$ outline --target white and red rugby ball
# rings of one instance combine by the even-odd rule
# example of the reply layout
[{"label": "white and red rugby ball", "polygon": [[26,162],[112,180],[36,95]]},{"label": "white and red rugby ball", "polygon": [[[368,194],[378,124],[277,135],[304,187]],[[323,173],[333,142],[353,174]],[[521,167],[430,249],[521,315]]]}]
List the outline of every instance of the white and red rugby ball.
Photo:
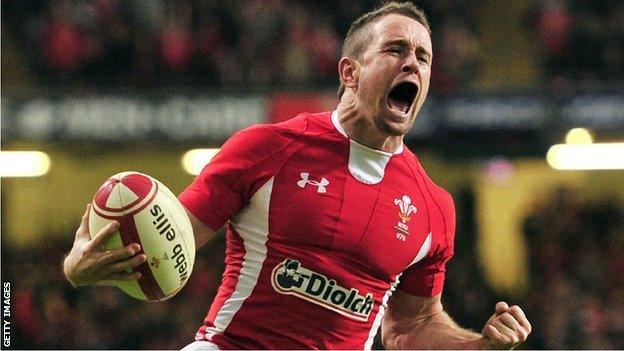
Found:
[{"label": "white and red rugby ball", "polygon": [[100,187],[93,199],[89,219],[89,232],[92,237],[113,220],[120,222],[120,229],[103,246],[107,250],[123,247],[133,243],[141,244],[141,252],[146,255],[147,261],[134,269],[142,274],[138,281],[119,281],[115,284],[127,294],[140,300],[159,301],[172,297],[186,284],[192,271],[195,258],[195,243],[191,224],[185,210],[174,194],[160,182],[152,177],[138,172],[122,172],[112,176]]}]

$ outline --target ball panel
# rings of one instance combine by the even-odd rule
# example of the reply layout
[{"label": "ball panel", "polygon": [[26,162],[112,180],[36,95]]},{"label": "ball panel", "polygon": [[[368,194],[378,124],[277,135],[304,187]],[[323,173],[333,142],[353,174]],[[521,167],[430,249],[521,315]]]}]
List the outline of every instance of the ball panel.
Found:
[{"label": "ball panel", "polygon": [[136,299],[144,301],[151,301],[143,292],[138,282],[139,281],[118,281],[115,285],[128,295]]},{"label": "ball panel", "polygon": [[[149,300],[159,300],[165,297],[165,294],[156,280],[149,265],[149,261],[147,261],[142,264],[132,269],[141,273],[142,277],[138,280],[138,284],[141,290]],[[126,246],[132,243],[137,243],[141,245],[141,249],[137,254],[146,254],[151,251],[143,246],[150,240],[142,240],[147,236],[141,236],[138,231],[135,222],[134,216],[125,216],[119,219],[121,225],[119,231],[123,246]]]},{"label": "ball panel", "polygon": [[[103,195],[101,195],[99,190],[93,202],[95,210],[101,217],[112,219],[116,219],[122,216],[132,215],[142,210],[150,204],[158,192],[158,183],[142,174],[143,178],[129,178],[128,174],[122,179],[116,179],[122,174],[127,174],[127,172],[114,175],[115,179],[101,188]],[[126,177],[130,180],[125,181]],[[100,204],[105,201],[104,205]]]},{"label": "ball panel", "polygon": [[113,179],[108,179],[99,189],[94,197],[93,201],[94,205],[100,208],[106,208],[110,197],[113,190],[116,186],[119,180]]},{"label": "ball panel", "polygon": [[[182,238],[189,252],[195,252],[196,249],[195,244],[195,238],[194,238],[192,225],[186,211],[184,207],[175,195],[168,188],[158,181],[157,182],[161,188],[161,194],[173,203],[177,205],[172,207],[173,218],[176,222],[180,229],[181,227]],[[194,261],[194,255],[192,255],[193,259]]]},{"label": "ball panel", "polygon": [[[143,245],[148,255],[148,261],[155,278],[164,292],[168,294],[177,290],[181,284],[185,284],[192,270],[194,261],[194,246],[190,251],[184,239],[192,230],[191,226],[185,227],[180,219],[180,206],[170,200],[160,191],[151,206],[135,215],[137,228],[140,233],[151,232],[155,235],[143,237]],[[158,188],[162,190],[163,186]]]},{"label": "ball panel", "polygon": [[[157,180],[153,179],[159,185],[160,193],[173,203],[177,205],[172,207],[173,216],[172,216],[181,230],[183,240],[188,252],[195,252],[196,248],[192,225],[184,207],[173,193],[165,186]],[[192,255],[192,265],[194,263],[195,254]]]},{"label": "ball panel", "polygon": [[[120,178],[120,182],[129,190],[135,194],[137,200],[142,200],[148,197],[154,184],[154,182],[148,177],[142,174],[136,173],[131,173]],[[133,203],[130,204],[133,205]]]},{"label": "ball panel", "polygon": [[102,209],[109,211],[122,211],[126,208],[126,204],[130,204],[130,206],[140,200],[134,193],[121,182],[117,182],[114,186],[110,195],[107,200],[104,208]]}]

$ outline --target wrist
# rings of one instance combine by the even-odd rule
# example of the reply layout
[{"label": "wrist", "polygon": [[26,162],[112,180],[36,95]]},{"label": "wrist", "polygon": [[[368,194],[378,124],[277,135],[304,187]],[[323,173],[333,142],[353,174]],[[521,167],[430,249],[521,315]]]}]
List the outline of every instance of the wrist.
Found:
[{"label": "wrist", "polygon": [[474,340],[473,341],[470,348],[476,350],[491,350],[492,346],[489,340],[489,339],[484,336],[480,336],[480,337]]},{"label": "wrist", "polygon": [[72,265],[68,264],[68,260],[70,260],[70,255],[66,254],[62,262],[62,268],[64,275],[66,279],[74,288],[78,288],[78,285],[72,280],[71,275],[71,266]]},{"label": "wrist", "polygon": [[513,346],[507,346],[492,341],[491,339],[484,335],[479,339],[477,341],[478,344],[475,347],[475,349],[486,350],[514,350],[518,343]]}]

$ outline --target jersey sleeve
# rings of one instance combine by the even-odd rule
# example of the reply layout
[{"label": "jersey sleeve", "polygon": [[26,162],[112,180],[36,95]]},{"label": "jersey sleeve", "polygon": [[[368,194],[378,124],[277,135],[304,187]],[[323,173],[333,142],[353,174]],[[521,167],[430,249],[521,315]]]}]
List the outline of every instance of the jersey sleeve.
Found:
[{"label": "jersey sleeve", "polygon": [[404,271],[399,284],[398,289],[416,296],[432,297],[441,294],[444,284],[446,267],[447,263],[452,257],[454,253],[454,240],[456,225],[455,209],[451,196],[440,188],[437,189],[441,192],[436,200],[437,215],[432,217],[432,245],[427,256]]},{"label": "jersey sleeve", "polygon": [[271,126],[257,126],[246,129],[235,134],[223,145],[220,151],[185,190],[178,197],[183,206],[202,222],[215,231],[219,229],[235,214],[246,205],[253,194],[261,185],[262,179],[269,180],[271,168],[266,166],[266,160],[278,152],[283,146],[283,141]]}]

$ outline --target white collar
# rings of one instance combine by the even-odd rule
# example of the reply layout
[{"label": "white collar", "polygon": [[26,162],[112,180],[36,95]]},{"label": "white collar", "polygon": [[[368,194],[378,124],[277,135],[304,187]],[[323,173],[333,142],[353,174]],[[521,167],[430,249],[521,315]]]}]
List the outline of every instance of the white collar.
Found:
[{"label": "white collar", "polygon": [[348,169],[353,177],[362,183],[372,185],[380,183],[383,179],[386,167],[393,156],[402,153],[404,148],[402,142],[398,149],[393,153],[377,150],[361,144],[349,138],[341,124],[340,124],[337,111],[333,111],[331,119],[332,123],[339,133],[348,139],[350,143]]},{"label": "white collar", "polygon": [[331,117],[331,120],[333,125],[340,134],[349,139],[351,143],[354,143],[359,146],[363,148],[369,149],[371,151],[385,155],[391,156],[393,155],[398,155],[402,153],[404,149],[404,145],[403,143],[392,153],[384,151],[371,148],[356,141],[350,138],[349,137],[340,122],[337,110],[333,110]]}]

